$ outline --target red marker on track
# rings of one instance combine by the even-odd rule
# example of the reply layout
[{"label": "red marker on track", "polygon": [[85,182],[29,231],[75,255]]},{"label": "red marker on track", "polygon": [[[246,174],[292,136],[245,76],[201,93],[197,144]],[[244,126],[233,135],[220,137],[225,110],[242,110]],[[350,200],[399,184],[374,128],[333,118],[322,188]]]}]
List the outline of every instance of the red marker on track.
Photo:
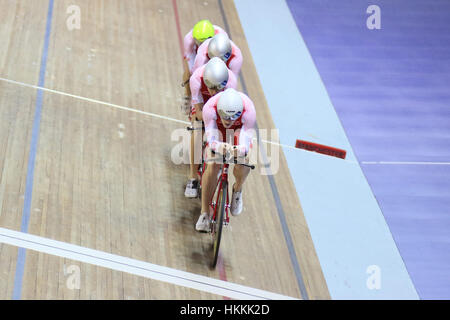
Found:
[{"label": "red marker on track", "polygon": [[296,140],[296,148],[302,149],[327,155],[343,159],[347,158],[346,157],[346,152],[345,150],[332,147],[315,143],[310,142],[302,140]]}]

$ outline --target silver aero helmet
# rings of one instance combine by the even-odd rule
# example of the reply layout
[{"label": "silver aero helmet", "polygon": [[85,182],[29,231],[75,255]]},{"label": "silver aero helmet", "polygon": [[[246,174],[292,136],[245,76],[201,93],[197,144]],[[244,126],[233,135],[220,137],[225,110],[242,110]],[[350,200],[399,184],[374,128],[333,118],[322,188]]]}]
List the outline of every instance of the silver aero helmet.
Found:
[{"label": "silver aero helmet", "polygon": [[203,80],[209,89],[222,90],[227,84],[229,77],[228,69],[225,63],[218,57],[213,57],[205,66],[203,76]]},{"label": "silver aero helmet", "polygon": [[218,57],[224,61],[227,62],[230,57],[232,53],[232,47],[231,42],[227,35],[223,33],[222,33],[215,35],[210,41],[208,47],[208,54],[209,58]]},{"label": "silver aero helmet", "polygon": [[242,115],[244,107],[242,98],[240,94],[235,90],[231,88],[227,88],[221,95],[218,102],[217,107],[217,111],[220,117],[225,120],[230,120],[234,121],[238,119]]}]

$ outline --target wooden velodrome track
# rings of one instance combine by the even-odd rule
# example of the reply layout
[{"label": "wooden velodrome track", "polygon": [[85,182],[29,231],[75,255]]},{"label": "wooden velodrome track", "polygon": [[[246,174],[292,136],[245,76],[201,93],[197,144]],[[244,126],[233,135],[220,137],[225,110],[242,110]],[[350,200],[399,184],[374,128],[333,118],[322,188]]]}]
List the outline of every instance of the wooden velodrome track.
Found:
[{"label": "wooden velodrome track", "polygon": [[[246,91],[256,104],[258,128],[270,129],[274,127],[233,1],[149,0],[57,0],[49,13],[49,0],[27,1],[0,0],[1,13],[0,50],[0,227],[180,270],[301,299],[329,299],[328,291],[287,165],[281,150],[279,171],[269,178],[261,166],[252,172],[244,188],[244,213],[232,219],[223,237],[221,266],[212,271],[208,265],[209,236],[197,233],[194,228],[200,209],[200,201],[185,199],[183,194],[188,171],[188,165],[175,165],[169,157],[175,142],[171,140],[171,131],[187,127],[182,123],[99,103],[101,101],[175,119],[186,121],[180,110],[182,62],[177,22],[183,36],[199,20],[206,17],[216,24],[227,28],[233,41],[241,48],[244,56],[240,89]],[[17,246],[0,243],[0,298],[43,299],[223,299],[221,295],[209,293],[32,250],[25,250],[22,277],[18,271],[20,254]],[[66,25],[70,4],[81,8],[81,29],[70,31]],[[65,270],[70,264],[80,267],[80,287],[74,290],[67,287]],[[74,95],[70,96],[29,87],[41,83],[46,88]],[[290,252],[280,215],[284,216],[292,246]],[[300,272],[307,295],[302,296],[296,267]],[[36,109],[41,105],[39,128],[36,128]],[[30,181],[30,160],[35,163]],[[89,102],[81,97],[99,100]]]}]

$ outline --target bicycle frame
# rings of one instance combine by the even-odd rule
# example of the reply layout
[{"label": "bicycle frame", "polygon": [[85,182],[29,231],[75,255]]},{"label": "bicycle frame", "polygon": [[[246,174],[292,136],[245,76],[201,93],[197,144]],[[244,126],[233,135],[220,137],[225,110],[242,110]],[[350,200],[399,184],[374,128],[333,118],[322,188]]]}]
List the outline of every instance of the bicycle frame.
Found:
[{"label": "bicycle frame", "polygon": [[[230,163],[226,162],[226,157],[224,156],[222,165],[220,177],[217,182],[215,190],[209,205],[213,212],[212,222],[216,222],[217,208],[216,204],[219,202],[220,191],[224,183],[227,183],[228,187],[228,172]],[[202,154],[202,163],[198,170],[198,174],[200,175],[200,190],[202,189],[202,185],[203,175],[205,171],[206,167],[206,163],[204,155],[205,149]],[[225,218],[223,222],[228,225],[230,220],[229,213],[230,206],[229,199],[229,192],[227,192],[225,207]],[[256,169],[254,165],[242,164],[252,169]],[[217,193],[216,200],[215,202],[213,201],[215,193]],[[238,164],[235,159],[233,164]]]},{"label": "bicycle frame", "polygon": [[[219,249],[222,235],[223,227],[228,225],[230,221],[229,212],[230,208],[228,184],[228,173],[230,164],[227,161],[228,156],[222,154],[221,172],[216,185],[215,190],[209,202],[209,207],[212,209],[213,213],[210,225],[209,232],[212,236],[213,240],[213,257],[211,266],[215,269],[219,256]],[[202,162],[200,167],[199,165],[198,173],[200,176],[200,181],[199,188],[201,192],[203,188],[202,185],[203,175],[206,169],[207,161],[209,160],[205,160],[205,154],[206,150],[203,150],[202,155]],[[238,163],[235,156],[233,163],[247,166],[253,170],[256,166],[252,165]],[[210,161],[215,161],[221,159],[210,159]],[[214,201],[214,195],[217,194]],[[222,193],[226,193],[226,199],[224,194]]]},{"label": "bicycle frame", "polygon": [[[212,221],[215,221],[216,217],[218,200],[220,195],[220,191],[224,182],[228,182],[228,175],[229,165],[229,163],[222,164],[222,171],[220,177],[217,181],[215,191],[212,198],[210,202],[210,206],[213,212]],[[198,173],[200,177],[200,188],[202,185],[202,181],[203,175],[206,169],[206,163],[202,154],[202,163],[199,167]],[[230,209],[229,200],[229,193],[227,193],[225,218],[224,221],[225,225],[228,225],[230,220],[229,215],[229,207]],[[215,202],[213,201],[215,193],[217,193],[216,200]]]},{"label": "bicycle frame", "polygon": [[[218,180],[216,187],[217,195],[216,200],[215,202],[211,201],[210,206],[213,210],[213,214],[212,221],[216,221],[217,208],[219,207],[215,205],[219,202],[220,191],[224,182],[228,182],[228,175],[229,165],[230,164],[226,163],[222,165],[222,172],[220,177]],[[225,207],[225,217],[224,221],[225,225],[229,225],[229,207],[230,209],[229,200],[229,192],[227,192],[227,195]]]}]

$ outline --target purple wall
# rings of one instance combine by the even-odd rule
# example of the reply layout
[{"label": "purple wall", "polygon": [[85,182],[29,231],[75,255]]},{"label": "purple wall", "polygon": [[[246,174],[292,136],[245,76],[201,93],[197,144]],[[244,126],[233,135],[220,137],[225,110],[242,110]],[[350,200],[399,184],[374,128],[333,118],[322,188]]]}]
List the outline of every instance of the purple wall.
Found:
[{"label": "purple wall", "polygon": [[[330,0],[301,1],[287,0],[287,4],[308,47],[354,150],[381,208],[419,295],[423,299],[450,299],[450,164],[450,0],[398,0],[394,1]],[[366,27],[367,7],[374,4],[381,8],[381,30],[370,30]],[[429,164],[367,164],[380,161],[397,162],[426,162]]]}]

